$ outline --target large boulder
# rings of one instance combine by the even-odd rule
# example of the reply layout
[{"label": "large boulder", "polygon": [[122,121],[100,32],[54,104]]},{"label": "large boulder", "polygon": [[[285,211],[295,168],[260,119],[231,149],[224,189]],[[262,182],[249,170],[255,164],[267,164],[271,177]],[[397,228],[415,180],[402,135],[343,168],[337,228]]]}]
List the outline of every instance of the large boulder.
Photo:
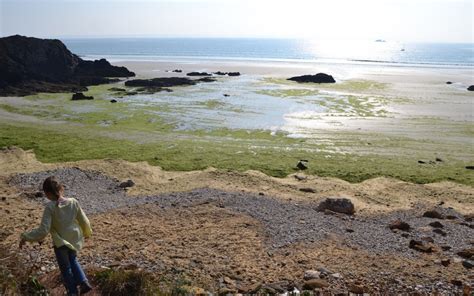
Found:
[{"label": "large boulder", "polygon": [[319,73],[315,75],[307,75],[292,77],[287,80],[294,81],[301,83],[334,83],[336,82],[333,76],[323,73]]},{"label": "large boulder", "polygon": [[469,91],[474,91],[474,85],[470,85],[467,89]]},{"label": "large boulder", "polygon": [[344,198],[328,198],[321,202],[320,202],[317,208],[318,211],[324,211],[328,210],[333,212],[346,214],[348,215],[352,215],[355,213],[355,209],[354,205],[350,199]]},{"label": "large boulder", "polygon": [[107,77],[128,77],[136,75],[123,67],[112,66],[104,59],[96,61],[85,61],[69,51],[61,41],[56,39],[41,39],[17,35],[0,38],[0,96],[11,95],[26,95],[38,92],[70,92],[85,91],[85,86],[111,82]]}]

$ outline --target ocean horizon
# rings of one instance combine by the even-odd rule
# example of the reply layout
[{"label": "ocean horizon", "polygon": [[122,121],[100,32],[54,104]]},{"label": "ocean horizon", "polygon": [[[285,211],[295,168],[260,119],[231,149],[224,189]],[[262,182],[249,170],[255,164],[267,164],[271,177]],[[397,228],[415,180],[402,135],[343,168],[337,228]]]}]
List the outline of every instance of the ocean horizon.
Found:
[{"label": "ocean horizon", "polygon": [[309,62],[363,64],[391,64],[397,66],[412,66],[427,67],[438,66],[461,67],[474,67],[474,43],[406,43],[382,40],[364,41],[320,41],[297,39],[224,38],[74,38],[62,40],[72,52],[86,58],[106,57],[112,60],[167,60],[172,59],[189,60],[231,60],[301,62]]}]

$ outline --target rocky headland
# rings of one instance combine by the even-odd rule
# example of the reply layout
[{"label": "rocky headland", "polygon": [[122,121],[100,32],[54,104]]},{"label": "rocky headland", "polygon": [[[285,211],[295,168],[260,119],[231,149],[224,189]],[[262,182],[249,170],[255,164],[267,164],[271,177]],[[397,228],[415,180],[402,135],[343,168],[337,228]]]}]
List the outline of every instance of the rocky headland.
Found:
[{"label": "rocky headland", "polygon": [[123,67],[114,66],[104,59],[89,61],[84,60],[71,52],[60,40],[52,39],[41,39],[17,35],[0,38],[0,96],[23,96],[41,92],[77,92],[87,90],[85,86],[102,84],[117,81],[109,78],[126,77],[132,77],[136,74]]}]

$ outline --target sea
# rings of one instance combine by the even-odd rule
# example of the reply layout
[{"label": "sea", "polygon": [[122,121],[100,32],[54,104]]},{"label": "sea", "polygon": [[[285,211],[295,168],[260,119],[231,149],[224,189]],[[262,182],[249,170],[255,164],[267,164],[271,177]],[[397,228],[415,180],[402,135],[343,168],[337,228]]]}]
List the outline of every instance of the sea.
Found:
[{"label": "sea", "polygon": [[71,51],[85,58],[91,58],[103,57],[113,60],[204,60],[218,60],[308,62],[374,64],[388,64],[394,66],[447,67],[474,67],[474,43],[406,43],[386,40],[340,41],[335,40],[325,41],[295,39],[207,38],[89,38],[87,39],[66,39],[62,40]]}]

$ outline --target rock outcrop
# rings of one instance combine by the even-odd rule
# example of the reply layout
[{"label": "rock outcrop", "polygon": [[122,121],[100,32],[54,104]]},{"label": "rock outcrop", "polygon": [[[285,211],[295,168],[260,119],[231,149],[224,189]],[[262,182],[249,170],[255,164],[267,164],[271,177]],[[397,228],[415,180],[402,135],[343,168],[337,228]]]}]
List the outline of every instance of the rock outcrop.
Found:
[{"label": "rock outcrop", "polygon": [[212,74],[205,72],[191,72],[186,74],[188,76],[212,76]]},{"label": "rock outcrop", "polygon": [[294,81],[301,83],[334,83],[336,82],[333,77],[333,76],[323,73],[319,73],[315,75],[307,75],[292,77],[287,80]]},{"label": "rock outcrop", "polygon": [[333,212],[345,214],[349,215],[353,215],[355,213],[355,209],[354,205],[350,199],[344,198],[328,198],[321,202],[320,202],[317,208],[318,211],[323,211],[328,210]]},{"label": "rock outcrop", "polygon": [[142,79],[137,79],[126,81],[124,85],[131,87],[168,87],[179,86],[194,85],[197,83],[193,80],[188,78],[182,77],[162,77],[164,78]]},{"label": "rock outcrop", "polygon": [[80,100],[92,100],[94,99],[93,96],[86,96],[81,92],[73,94],[71,99],[75,101]]},{"label": "rock outcrop", "polygon": [[113,82],[109,77],[131,77],[136,75],[124,67],[113,66],[104,59],[93,61],[86,61],[69,51],[65,45],[59,40],[53,39],[41,39],[17,35],[0,38],[0,96],[13,95],[23,96],[40,92],[77,92],[86,90],[85,86]]}]

